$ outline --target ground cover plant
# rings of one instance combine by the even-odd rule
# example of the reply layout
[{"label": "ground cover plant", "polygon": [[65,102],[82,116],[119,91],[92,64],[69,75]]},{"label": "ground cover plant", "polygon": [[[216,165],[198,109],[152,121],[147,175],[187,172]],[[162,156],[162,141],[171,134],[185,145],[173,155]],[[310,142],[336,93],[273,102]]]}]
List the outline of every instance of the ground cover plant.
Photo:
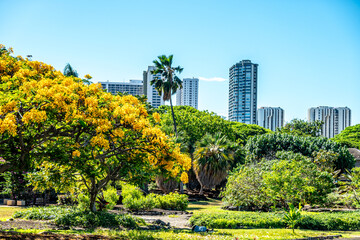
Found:
[{"label": "ground cover plant", "polygon": [[56,225],[61,226],[67,226],[89,228],[103,227],[112,228],[122,227],[127,228],[137,228],[140,224],[144,224],[143,220],[139,218],[131,216],[127,214],[118,214],[106,212],[104,211],[92,212],[88,210],[84,211],[74,208],[67,207],[51,206],[46,207],[33,207],[18,211],[13,214],[13,218],[18,218],[30,220],[53,220]]},{"label": "ground cover plant", "polygon": [[[287,224],[284,217],[285,213],[283,212],[224,212],[222,213],[202,213],[194,214],[190,219],[190,223],[193,225],[197,225],[206,226],[212,228],[223,228],[227,229],[245,228],[286,228]],[[308,213],[304,212],[303,217],[298,220],[296,227],[301,229],[324,230],[360,230],[360,212],[351,212],[329,213]]]}]

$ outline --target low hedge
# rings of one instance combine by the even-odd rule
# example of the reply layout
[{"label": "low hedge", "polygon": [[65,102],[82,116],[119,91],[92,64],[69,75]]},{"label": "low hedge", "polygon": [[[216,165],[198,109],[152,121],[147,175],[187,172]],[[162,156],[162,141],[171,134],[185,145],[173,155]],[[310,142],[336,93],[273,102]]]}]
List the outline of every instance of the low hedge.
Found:
[{"label": "low hedge", "polygon": [[137,228],[141,224],[145,224],[144,220],[140,218],[135,217],[125,214],[116,214],[103,211],[96,212],[86,211],[81,211],[75,208],[64,207],[54,206],[49,207],[34,207],[19,211],[15,212],[13,216],[14,218],[18,218],[36,220],[53,220],[57,226],[63,226],[79,227],[90,228],[102,227],[113,228],[122,227],[127,228]]},{"label": "low hedge", "polygon": [[[286,224],[283,218],[285,213],[281,212],[274,213],[268,212],[230,212],[228,213],[202,213],[193,215],[190,219],[190,224],[193,225],[207,226],[209,228],[229,229],[246,228],[285,228]],[[360,230],[360,212],[356,211],[356,212],[325,213],[303,213],[301,220],[297,223],[297,228],[303,229],[322,230]]]}]

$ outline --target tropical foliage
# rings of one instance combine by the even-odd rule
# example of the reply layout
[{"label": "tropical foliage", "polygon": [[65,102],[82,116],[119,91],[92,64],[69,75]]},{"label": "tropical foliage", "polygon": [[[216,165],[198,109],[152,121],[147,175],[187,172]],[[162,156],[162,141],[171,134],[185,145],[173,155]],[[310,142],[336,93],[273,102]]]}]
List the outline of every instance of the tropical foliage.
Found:
[{"label": "tropical foliage", "polygon": [[277,160],[266,160],[256,163],[251,163],[240,167],[234,171],[228,179],[225,191],[222,194],[227,205],[235,206],[241,209],[250,210],[268,210],[272,207],[288,207],[289,202],[295,205],[302,204],[320,204],[324,202],[327,196],[334,188],[333,178],[331,174],[325,171],[321,171],[312,160],[299,154],[295,154],[291,152],[279,152],[276,156]]},{"label": "tropical foliage", "polygon": [[170,105],[172,114],[174,131],[177,136],[177,131],[176,120],[173,109],[172,100],[171,96],[176,93],[177,90],[182,88],[182,82],[179,77],[176,76],[176,74],[180,74],[183,70],[180,66],[176,67],[172,67],[173,55],[170,55],[168,58],[165,54],[158,57],[158,60],[154,60],[153,62],[155,65],[155,70],[150,72],[154,75],[154,79],[149,84],[153,85],[158,92],[160,96],[163,96],[163,101],[170,101]]},{"label": "tropical foliage", "polygon": [[226,136],[219,133],[217,133],[213,136],[207,133],[196,145],[196,149],[194,155],[194,170],[197,178],[201,185],[200,194],[203,194],[203,188],[211,189],[226,179],[229,170],[236,165],[238,159],[243,159],[236,156],[236,152],[238,147],[236,144],[229,141]]},{"label": "tropical foliage", "polygon": [[347,127],[339,134],[335,136],[332,140],[333,140],[349,148],[355,148],[360,149],[360,124],[358,124],[356,125]]},{"label": "tropical foliage", "polygon": [[323,137],[307,137],[297,136],[286,134],[274,133],[276,134],[272,134],[258,135],[253,137],[249,139],[245,147],[247,154],[247,160],[251,162],[259,161],[263,158],[268,159],[273,159],[278,151],[292,151],[295,153],[300,153],[307,157],[312,157],[314,153],[320,151],[321,149],[327,151],[331,151],[339,155],[334,162],[334,167],[339,170],[344,171],[353,167],[355,162],[353,156],[351,155],[346,147],[343,147],[338,143]]},{"label": "tropical foliage", "polygon": [[285,124],[285,126],[279,129],[277,129],[277,132],[290,134],[300,136],[306,136],[315,137],[320,136],[321,130],[323,125],[322,121],[317,120],[313,122],[307,122],[303,120],[299,119],[294,119],[289,122]]},{"label": "tropical foliage", "polygon": [[[103,91],[99,84],[86,85],[78,78],[65,76],[51,66],[44,63],[11,56],[12,50],[0,45],[1,52],[0,62],[0,153],[2,157],[12,164],[13,168],[29,170],[31,166],[38,169],[29,175],[30,183],[38,190],[53,188],[59,191],[66,190],[85,189],[90,198],[90,209],[96,211],[95,202],[98,195],[107,185],[110,181],[121,180],[138,182],[160,173],[187,182],[187,176],[186,172],[191,166],[191,160],[185,155],[180,153],[179,147],[174,143],[156,126],[150,121],[145,106],[136,98],[132,96],[115,96]],[[160,122],[160,116],[154,112],[153,119]]]}]

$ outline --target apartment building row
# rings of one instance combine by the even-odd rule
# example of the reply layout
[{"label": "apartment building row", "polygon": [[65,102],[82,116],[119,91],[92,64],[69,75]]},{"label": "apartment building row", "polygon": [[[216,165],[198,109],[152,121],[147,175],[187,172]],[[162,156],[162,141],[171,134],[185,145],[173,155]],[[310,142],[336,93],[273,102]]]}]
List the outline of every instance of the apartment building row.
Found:
[{"label": "apartment building row", "polygon": [[[155,75],[151,73],[155,68],[154,66],[149,66],[147,70],[143,72],[143,80],[131,80],[128,82],[100,82],[102,87],[113,94],[117,94],[118,92],[125,93],[132,95],[143,95],[147,96],[147,100],[152,106],[156,108],[160,106],[165,104],[163,97],[158,94],[158,92],[152,84],[151,86],[151,81],[160,76]],[[198,100],[199,82],[199,78],[184,78],[182,83],[183,87],[177,91],[176,96],[176,105],[184,105],[191,106],[198,109]]]}]

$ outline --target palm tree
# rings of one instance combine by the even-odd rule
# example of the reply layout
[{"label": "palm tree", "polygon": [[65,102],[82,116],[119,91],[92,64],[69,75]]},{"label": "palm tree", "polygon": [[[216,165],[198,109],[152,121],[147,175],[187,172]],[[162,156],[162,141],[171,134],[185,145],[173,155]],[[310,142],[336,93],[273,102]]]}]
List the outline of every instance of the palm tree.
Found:
[{"label": "palm tree", "polygon": [[177,130],[175,117],[173,109],[172,100],[171,96],[176,93],[177,90],[182,88],[182,81],[176,76],[177,72],[179,74],[184,70],[180,66],[176,67],[172,67],[173,55],[170,55],[168,58],[166,55],[158,56],[158,60],[154,60],[153,62],[155,65],[155,70],[151,71],[152,74],[155,75],[153,80],[149,84],[154,85],[160,96],[163,95],[163,101],[170,101],[172,115],[174,127],[175,136],[177,137]]},{"label": "palm tree", "polygon": [[225,136],[220,133],[217,133],[213,136],[207,133],[196,145],[196,149],[194,153],[194,159],[193,167],[197,178],[200,183],[201,187],[199,194],[203,194],[203,188],[211,189],[226,179],[228,171],[233,165],[235,153],[234,149],[234,145]]},{"label": "palm tree", "polygon": [[71,76],[78,77],[78,75],[77,71],[73,68],[72,67],[68,62],[64,69],[63,74],[66,76]]}]

